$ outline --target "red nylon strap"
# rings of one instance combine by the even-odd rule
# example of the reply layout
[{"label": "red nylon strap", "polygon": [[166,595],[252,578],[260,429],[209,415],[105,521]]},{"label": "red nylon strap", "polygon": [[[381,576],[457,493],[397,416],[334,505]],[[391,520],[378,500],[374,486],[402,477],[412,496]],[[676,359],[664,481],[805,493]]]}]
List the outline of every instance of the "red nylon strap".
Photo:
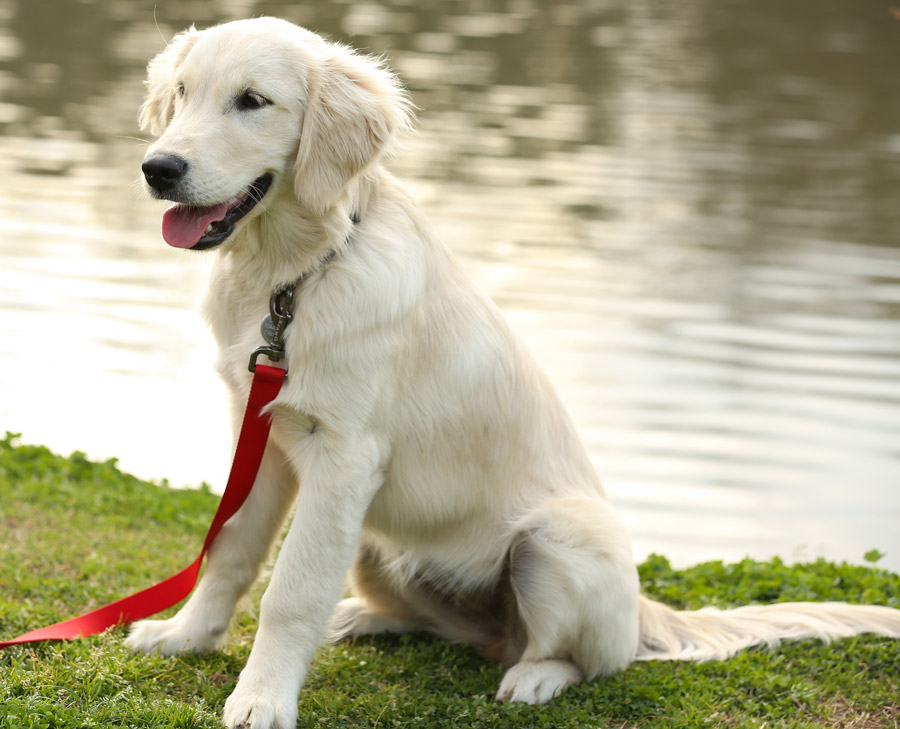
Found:
[{"label": "red nylon strap", "polygon": [[171,577],[139,592],[96,609],[78,617],[34,630],[7,641],[0,642],[0,648],[26,643],[50,640],[65,640],[97,634],[109,628],[127,624],[147,617],[170,607],[187,596],[196,584],[202,561],[220,528],[237,512],[252,489],[264,452],[271,424],[271,416],[261,414],[262,409],[277,396],[285,377],[285,371],[279,368],[257,364],[232,466],[225,490],[203,544],[200,554],[192,564]]}]

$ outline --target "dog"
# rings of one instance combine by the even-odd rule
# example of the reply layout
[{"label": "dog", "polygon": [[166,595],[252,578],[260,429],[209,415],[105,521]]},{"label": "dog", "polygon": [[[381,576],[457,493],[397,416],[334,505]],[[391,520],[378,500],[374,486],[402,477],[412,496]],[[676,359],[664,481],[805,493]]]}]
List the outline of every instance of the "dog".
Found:
[{"label": "dog", "polygon": [[[214,541],[199,587],[172,619],[135,623],[126,641],[133,650],[169,654],[211,650],[222,640],[240,598],[253,583],[293,505],[297,506],[261,603],[258,634],[235,689],[224,705],[224,723],[228,728],[283,729],[296,726],[299,693],[314,652],[328,634],[335,639],[385,632],[427,631],[450,640],[472,642],[509,667],[498,688],[497,699],[544,704],[569,685],[621,670],[637,659],[722,659],[744,648],[799,637],[835,638],[867,632],[900,638],[900,610],[879,606],[797,603],[680,613],[642,596],[628,535],[606,496],[575,429],[552,386],[493,303],[472,283],[405,190],[381,165],[413,122],[410,97],[385,64],[278,18],[258,18],[181,32],[148,66],[147,93],[138,121],[159,139],[149,147],[141,169],[151,196],[175,203],[163,214],[162,235],[172,247],[216,252],[204,309],[219,347],[218,369],[232,395],[236,430],[249,387],[248,354],[261,343],[259,329],[273,288],[297,282],[292,323],[284,335],[288,381],[271,407],[272,432],[253,491]],[[353,596],[341,600],[348,570]]]}]

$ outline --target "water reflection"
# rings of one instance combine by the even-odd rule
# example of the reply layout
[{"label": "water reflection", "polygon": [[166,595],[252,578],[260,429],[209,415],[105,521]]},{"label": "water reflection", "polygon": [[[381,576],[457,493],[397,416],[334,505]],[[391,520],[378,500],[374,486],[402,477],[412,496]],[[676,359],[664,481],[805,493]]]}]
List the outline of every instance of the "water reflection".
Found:
[{"label": "water reflection", "polygon": [[229,443],[223,389],[211,374],[212,344],[194,309],[205,282],[208,258],[172,250],[160,242],[161,205],[145,200],[135,179],[144,148],[134,121],[145,63],[177,29],[258,14],[278,15],[389,57],[414,92],[421,128],[393,167],[411,183],[438,229],[513,320],[557,383],[614,498],[632,527],[637,555],[660,550],[680,562],[755,554],[859,560],[869,547],[888,552],[887,565],[900,570],[900,218],[900,26],[879,3],[690,0],[676,4],[656,0],[333,3],[256,2],[0,0],[0,238],[0,425],[65,452],[78,447],[97,457],[119,456],[130,471],[179,483],[224,482]]}]

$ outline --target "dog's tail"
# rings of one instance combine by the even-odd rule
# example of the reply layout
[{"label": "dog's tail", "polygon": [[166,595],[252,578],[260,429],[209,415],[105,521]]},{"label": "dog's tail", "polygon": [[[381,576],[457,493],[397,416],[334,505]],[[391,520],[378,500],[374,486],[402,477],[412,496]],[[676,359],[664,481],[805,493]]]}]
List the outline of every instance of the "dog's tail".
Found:
[{"label": "dog's tail", "polygon": [[824,603],[790,602],[749,606],[726,610],[706,608],[695,611],[678,611],[641,595],[640,602],[640,640],[636,660],[721,660],[749,647],[763,645],[773,648],[784,640],[815,638],[828,642],[834,639],[869,633],[900,639],[900,610],[889,607],[828,602]]}]

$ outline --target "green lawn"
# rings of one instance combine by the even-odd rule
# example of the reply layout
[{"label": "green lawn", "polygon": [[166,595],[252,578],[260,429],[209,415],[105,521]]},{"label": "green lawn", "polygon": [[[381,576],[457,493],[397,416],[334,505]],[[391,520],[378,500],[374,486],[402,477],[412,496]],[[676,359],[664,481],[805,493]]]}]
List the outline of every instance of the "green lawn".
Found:
[{"label": "green lawn", "polygon": [[[416,635],[362,640],[321,650],[301,694],[299,727],[498,727],[631,727],[644,729],[694,727],[900,727],[900,642],[864,637],[826,646],[813,642],[793,643],[774,652],[752,650],[728,661],[703,664],[658,663],[633,665],[622,674],[571,689],[547,707],[498,704],[491,699],[503,672],[472,649]],[[94,463],[77,453],[64,459],[41,447],[20,445],[13,436],[0,440],[0,639],[81,613],[168,576],[194,559],[218,499],[207,490],[175,490],[143,482],[118,470],[114,462]],[[248,654],[256,622],[257,588],[221,653],[177,658],[132,655],[122,647],[122,630],[75,642],[32,645],[0,651],[0,729],[116,727],[218,727],[222,707]],[[900,577],[885,571],[824,562],[787,566],[781,562],[706,563],[686,570],[672,570],[663,557],[653,557],[640,567],[645,592],[672,605],[691,608],[784,600],[843,600],[900,606]]]}]

